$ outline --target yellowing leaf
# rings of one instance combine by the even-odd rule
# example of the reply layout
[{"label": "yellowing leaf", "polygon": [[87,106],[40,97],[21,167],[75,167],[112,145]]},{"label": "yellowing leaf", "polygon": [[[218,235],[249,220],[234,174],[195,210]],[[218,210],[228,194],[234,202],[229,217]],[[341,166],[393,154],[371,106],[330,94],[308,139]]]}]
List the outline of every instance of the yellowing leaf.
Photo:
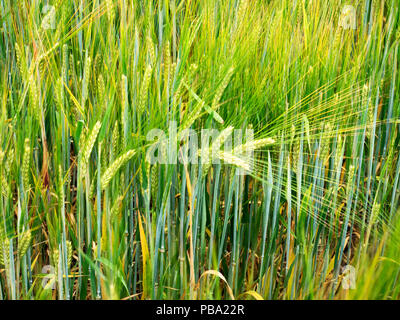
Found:
[{"label": "yellowing leaf", "polygon": [[143,264],[143,292],[142,299],[149,297],[151,286],[150,278],[151,272],[150,268],[151,268],[149,253],[147,242],[147,241],[144,230],[142,224],[141,214],[138,211],[138,219],[140,238],[142,254]]}]

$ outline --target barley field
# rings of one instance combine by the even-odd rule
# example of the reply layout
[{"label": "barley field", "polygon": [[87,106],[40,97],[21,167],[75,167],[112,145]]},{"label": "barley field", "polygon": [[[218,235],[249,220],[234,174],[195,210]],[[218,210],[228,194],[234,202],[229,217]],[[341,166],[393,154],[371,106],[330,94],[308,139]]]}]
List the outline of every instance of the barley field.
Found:
[{"label": "barley field", "polygon": [[0,300],[64,299],[68,300],[109,299],[141,300],[146,299],[400,299],[400,52],[400,4],[398,0],[218,0],[158,0],[140,1],[118,0],[0,0]]}]

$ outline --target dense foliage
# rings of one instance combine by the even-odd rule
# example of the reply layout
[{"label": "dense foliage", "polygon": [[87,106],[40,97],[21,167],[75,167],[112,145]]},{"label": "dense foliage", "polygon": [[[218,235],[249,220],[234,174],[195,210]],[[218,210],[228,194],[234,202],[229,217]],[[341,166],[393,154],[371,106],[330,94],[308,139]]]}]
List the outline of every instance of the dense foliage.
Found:
[{"label": "dense foliage", "polygon": [[[0,182],[0,299],[400,299],[400,192],[400,137],[399,70],[400,16],[398,0],[311,1],[301,0],[167,0],[163,1],[59,0],[0,0]],[[156,148],[168,155],[180,153],[181,135],[188,128],[199,134],[203,129],[215,129],[219,134],[209,147],[216,150],[220,163],[201,161],[204,154],[195,152],[197,162],[151,163],[147,154]],[[238,129],[254,131],[254,139],[225,152],[221,147]],[[160,141],[147,139],[152,129],[161,129],[172,144],[160,149]],[[241,156],[244,149],[252,151],[255,160]],[[176,124],[177,137],[170,133],[171,122]]]}]

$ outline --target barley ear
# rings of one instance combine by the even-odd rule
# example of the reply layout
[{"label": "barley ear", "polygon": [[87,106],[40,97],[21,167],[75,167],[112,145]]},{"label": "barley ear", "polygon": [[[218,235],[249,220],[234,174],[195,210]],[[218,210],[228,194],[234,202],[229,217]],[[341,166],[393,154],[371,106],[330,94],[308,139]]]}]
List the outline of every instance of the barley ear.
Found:
[{"label": "barley ear", "polygon": [[32,239],[32,235],[30,230],[29,229],[23,233],[22,234],[19,241],[18,246],[18,253],[21,258],[25,255],[29,247],[30,243]]},{"label": "barley ear", "polygon": [[219,102],[225,90],[228,85],[232,75],[234,71],[234,69],[232,66],[228,71],[221,83],[217,89],[216,93],[212,102],[211,108],[214,109],[216,109]]},{"label": "barley ear", "polygon": [[97,121],[91,132],[86,139],[83,147],[81,150],[81,172],[83,177],[85,175],[88,168],[89,159],[93,148],[97,138],[97,136],[100,130],[101,126],[101,121]]},{"label": "barley ear", "polygon": [[28,190],[29,188],[29,175],[30,155],[31,151],[30,147],[30,143],[29,139],[25,139],[25,143],[23,159],[22,166],[22,177],[23,183],[25,190]]},{"label": "barley ear", "polygon": [[108,185],[111,180],[119,169],[136,154],[136,150],[132,149],[122,155],[118,158],[106,169],[101,178],[101,188],[104,190]]},{"label": "barley ear", "polygon": [[67,240],[66,242],[67,256],[67,265],[70,266],[72,261],[72,256],[73,250],[71,241]]},{"label": "barley ear", "polygon": [[148,91],[150,83],[152,71],[152,69],[151,65],[147,65],[144,75],[141,87],[139,100],[138,107],[138,111],[140,116],[145,110],[146,101],[148,96]]}]

